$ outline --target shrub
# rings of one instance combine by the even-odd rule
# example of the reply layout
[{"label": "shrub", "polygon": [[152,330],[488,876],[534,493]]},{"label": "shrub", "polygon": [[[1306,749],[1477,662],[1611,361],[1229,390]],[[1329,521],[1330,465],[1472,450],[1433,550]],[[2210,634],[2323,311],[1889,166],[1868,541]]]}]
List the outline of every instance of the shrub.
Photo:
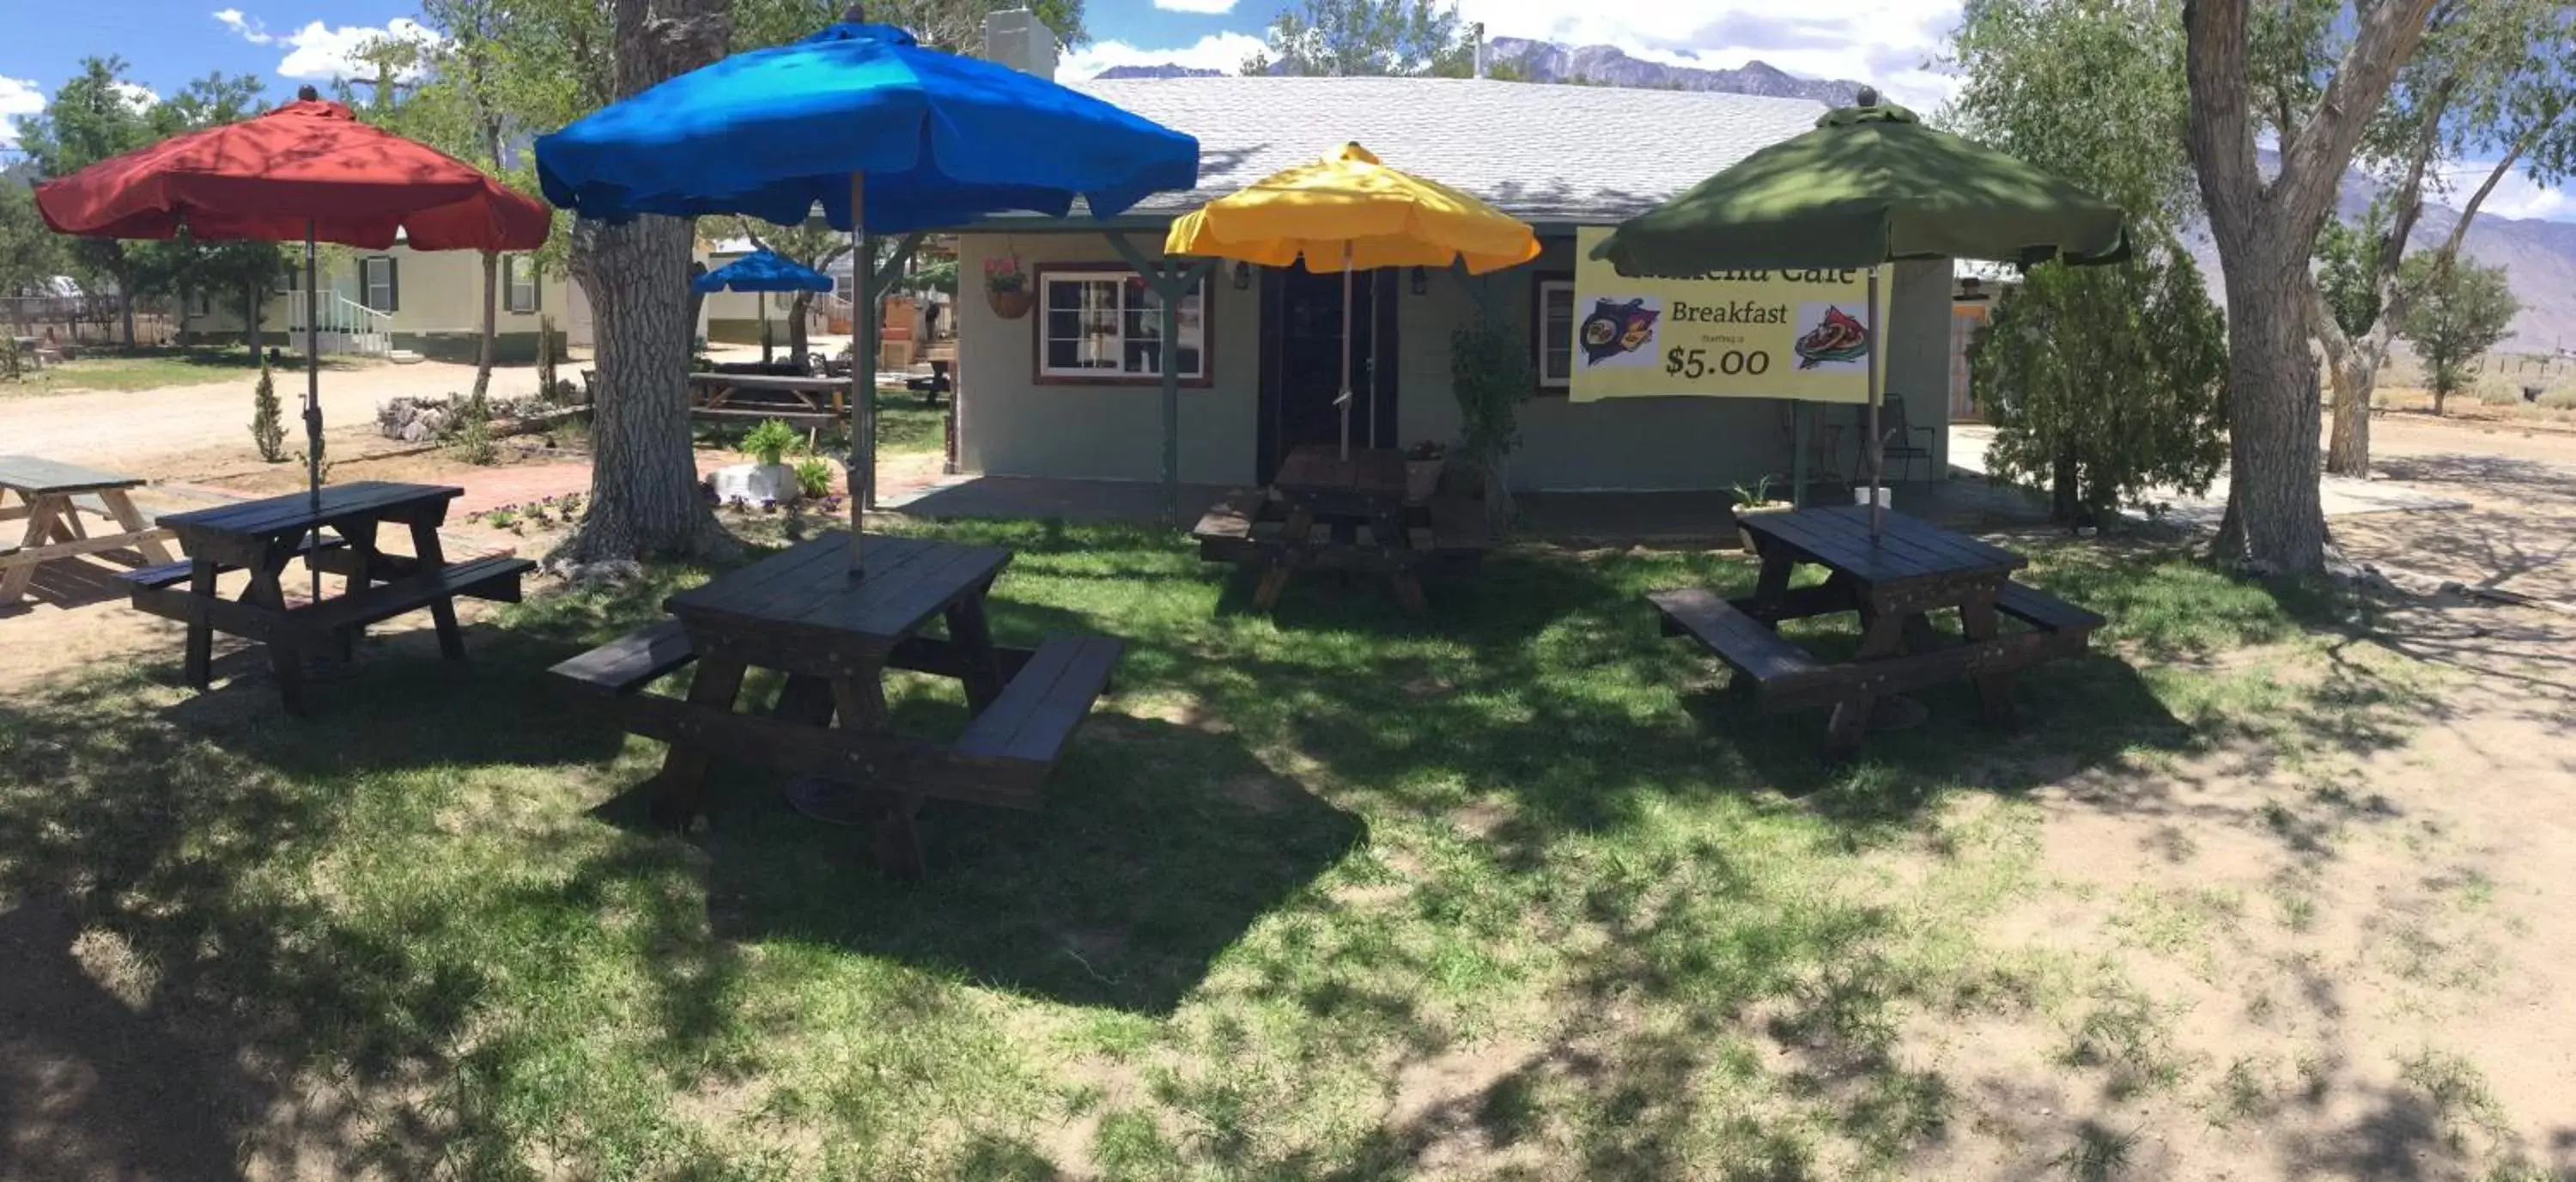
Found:
[{"label": "shrub", "polygon": [[833,476],[831,466],[820,457],[808,456],[798,460],[793,469],[802,496],[808,499],[821,499],[831,492]]},{"label": "shrub", "polygon": [[4,333],[0,333],[0,380],[19,380],[23,375],[23,361],[15,337]]},{"label": "shrub", "polygon": [[795,431],[780,419],[769,419],[763,421],[744,436],[739,448],[764,466],[778,465],[789,452],[797,447],[800,440]]},{"label": "shrub", "polygon": [[283,461],[286,457],[284,446],[286,434],[282,416],[282,409],[274,385],[272,372],[263,360],[254,391],[254,416],[250,426],[256,448],[262,460],[272,463]]},{"label": "shrub", "polygon": [[2523,401],[2519,382],[2494,374],[2489,374],[2480,378],[2474,387],[2480,404],[2489,406],[2518,404]]},{"label": "shrub", "polygon": [[1488,514],[1496,521],[1510,521],[1511,505],[1504,463],[1520,442],[1516,412],[1535,387],[1526,340],[1515,330],[1497,323],[1479,323],[1460,328],[1452,333],[1450,361],[1453,392],[1460,410],[1460,453],[1486,492]]},{"label": "shrub", "polygon": [[2562,387],[2544,392],[2537,400],[2537,404],[2544,408],[2556,410],[2576,410],[2576,387]]},{"label": "shrub", "polygon": [[452,434],[454,452],[462,461],[478,466],[487,466],[497,461],[498,445],[491,429],[489,403],[482,395],[478,394],[461,400],[450,399],[454,409]]}]

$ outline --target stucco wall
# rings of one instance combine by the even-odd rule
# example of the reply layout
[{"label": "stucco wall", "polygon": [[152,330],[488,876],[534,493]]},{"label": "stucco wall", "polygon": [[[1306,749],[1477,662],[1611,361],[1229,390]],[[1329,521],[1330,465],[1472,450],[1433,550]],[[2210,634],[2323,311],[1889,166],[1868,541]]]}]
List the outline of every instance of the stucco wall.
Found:
[{"label": "stucco wall", "polygon": [[[1552,391],[1525,401],[1520,414],[1522,444],[1509,463],[1515,488],[1650,490],[1723,488],[1790,471],[1792,447],[1787,403],[1768,400],[1697,398],[1617,399],[1578,404]],[[1483,286],[1503,322],[1528,335],[1535,282],[1542,273],[1569,274],[1575,269],[1572,240],[1557,239],[1534,265],[1479,278],[1434,275],[1426,296],[1402,296],[1399,426],[1403,441],[1454,440],[1459,422],[1449,371],[1450,334],[1479,315],[1471,286]],[[1933,424],[1947,381],[1948,264],[1904,263],[1891,269],[1889,379],[1891,391],[1924,390],[1916,421]],[[1858,478],[1859,406],[1816,406],[1817,423],[1845,423],[1843,472]],[[1935,432],[1936,445],[1946,447],[1946,433]],[[1938,461],[1928,467],[1936,477],[1945,469]]]},{"label": "stucco wall", "polygon": [[[1037,311],[1017,320],[1001,320],[983,296],[981,284],[986,259],[1015,253],[1025,271],[1043,264],[1097,263],[1123,267],[1116,252],[1100,234],[963,235],[960,240],[959,359],[959,465],[967,472],[1058,477],[1159,480],[1162,449],[1161,389],[1157,378],[1116,385],[1039,384],[1035,379]],[[1259,340],[1257,291],[1235,291],[1220,272],[1208,281],[1211,382],[1206,388],[1185,386],[1180,393],[1180,477],[1193,483],[1247,483],[1254,478]],[[1159,233],[1133,236],[1150,257],[1159,257]]]},{"label": "stucco wall", "polygon": [[[1039,385],[1033,382],[1036,314],[1005,322],[991,311],[978,286],[986,257],[1015,252],[1026,270],[1043,263],[1102,262],[1117,258],[1099,235],[966,235],[961,241],[961,334],[960,467],[970,472],[1141,480],[1160,478],[1159,386],[1152,381],[1110,388]],[[1791,471],[1788,403],[1769,400],[1690,398],[1608,400],[1580,405],[1549,392],[1523,403],[1522,444],[1510,467],[1515,487],[1527,489],[1711,490]],[[1573,241],[1560,238],[1533,266],[1469,280],[1434,273],[1424,296],[1399,283],[1398,440],[1454,440],[1459,420],[1449,374],[1450,333],[1479,314],[1468,285],[1483,285],[1502,320],[1527,334],[1536,277],[1573,271]],[[1211,289],[1215,382],[1210,388],[1182,390],[1182,479],[1193,482],[1241,483],[1253,480],[1258,406],[1259,290],[1236,292],[1220,274]],[[1902,263],[1890,269],[1889,389],[1906,395],[1916,425],[1939,425],[1946,397],[1950,268],[1945,262]],[[1860,478],[1860,406],[1816,406],[1817,423],[1842,423],[1843,474]],[[1890,477],[1939,477],[1947,467],[1938,459]],[[1933,431],[1928,442],[1945,455],[1947,432]]]}]

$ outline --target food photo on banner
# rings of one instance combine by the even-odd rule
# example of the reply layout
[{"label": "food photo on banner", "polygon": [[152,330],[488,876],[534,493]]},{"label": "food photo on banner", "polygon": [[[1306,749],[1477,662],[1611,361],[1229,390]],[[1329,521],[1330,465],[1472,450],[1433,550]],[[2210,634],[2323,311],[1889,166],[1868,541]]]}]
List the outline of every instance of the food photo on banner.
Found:
[{"label": "food photo on banner", "polygon": [[[1576,280],[1575,366],[1569,397],[1578,402],[1612,398],[1677,396],[1767,398],[1861,404],[1868,398],[1868,366],[1873,363],[1867,307],[1867,272],[1857,269],[1730,271],[1684,279],[1629,278],[1590,252],[1609,231],[1595,228],[1580,231]],[[1884,284],[1876,324],[1887,323]]]}]

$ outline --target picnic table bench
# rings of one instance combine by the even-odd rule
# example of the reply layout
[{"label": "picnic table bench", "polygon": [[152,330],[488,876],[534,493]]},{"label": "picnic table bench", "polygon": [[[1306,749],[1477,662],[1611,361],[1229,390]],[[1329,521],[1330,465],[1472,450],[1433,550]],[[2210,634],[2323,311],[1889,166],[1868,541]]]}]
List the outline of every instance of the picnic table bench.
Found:
[{"label": "picnic table bench", "polygon": [[[30,456],[0,455],[0,494],[15,493],[19,504],[12,506],[0,495],[0,522],[25,519],[21,540],[14,550],[0,551],[0,608],[15,604],[27,593],[41,564],[79,556],[128,549],[139,552],[147,563],[167,563],[172,555],[164,543],[174,535],[147,523],[133,504],[128,490],[148,483],[143,478],[118,475]],[[86,512],[105,518],[116,527],[113,532],[92,533],[80,516]]]},{"label": "picnic table bench", "polygon": [[[825,534],[664,601],[673,616],[555,665],[551,674],[617,719],[629,732],[669,743],[662,770],[651,782],[653,817],[666,826],[685,827],[702,810],[708,761],[721,756],[801,776],[785,787],[791,805],[822,820],[870,826],[880,867],[897,877],[918,877],[924,867],[914,817],[928,798],[1034,811],[1043,806],[1043,784],[1108,682],[1122,645],[1105,637],[1062,637],[1028,650],[993,643],[985,615],[989,589],[1011,557],[1003,550],[911,538],[869,537],[858,578],[848,571],[848,534]],[[890,729],[882,685],[888,668],[960,679],[974,717],[954,742],[941,743]],[[746,671],[755,665],[787,674],[776,700],[763,711],[740,701]],[[698,667],[685,699],[642,692],[646,686],[695,662]],[[933,619],[944,623],[945,636],[923,635]]]},{"label": "picnic table bench", "polygon": [[[1858,747],[1882,698],[1953,681],[1971,681],[1989,722],[2012,721],[2011,674],[2035,664],[2083,653],[2103,617],[2010,578],[2028,562],[2020,555],[1900,514],[1886,513],[1881,534],[1870,536],[1866,506],[1750,514],[1740,519],[1763,561],[1754,595],[1728,600],[1700,587],[1650,592],[1666,636],[1689,636],[1737,671],[1736,686],[1752,694],[1764,712],[1830,707],[1827,748],[1840,754]],[[1850,661],[1824,661],[1775,630],[1780,621],[1846,612],[1859,613],[1864,637]],[[1930,612],[1956,608],[1962,636],[1948,643],[1930,623]],[[1800,564],[1822,565],[1830,572],[1824,584],[1790,589],[1790,574]],[[2004,615],[2029,626],[2007,634],[1998,624]]]},{"label": "picnic table bench", "polygon": [[1272,611],[1295,571],[1328,570],[1386,576],[1399,604],[1412,616],[1428,615],[1422,576],[1473,571],[1493,544],[1479,507],[1460,498],[1437,498],[1425,505],[1406,504],[1402,454],[1387,449],[1355,449],[1347,461],[1329,448],[1299,448],[1284,461],[1270,489],[1236,493],[1208,509],[1193,529],[1203,560],[1229,562],[1262,572],[1253,601],[1257,610]]},{"label": "picnic table bench", "polygon": [[[265,644],[287,713],[304,717],[303,672],[307,653],[349,650],[365,627],[415,610],[430,610],[443,657],[461,661],[465,652],[453,602],[458,596],[518,602],[521,578],[535,563],[499,555],[449,564],[437,531],[460,488],[366,481],[161,517],[160,522],[186,545],[190,558],[127,573],[134,608],[187,623],[183,673],[189,686],[203,691],[210,686],[212,635],[218,630]],[[281,576],[299,558],[313,571],[343,579],[343,594],[290,607]],[[379,528],[388,523],[408,528],[413,554],[385,554],[378,547]],[[250,571],[250,583],[236,600],[223,599],[216,588],[219,575],[238,570]]]},{"label": "picnic table bench", "polygon": [[689,374],[692,417],[722,419],[780,419],[796,426],[827,426],[845,420],[848,385],[847,378],[735,372],[700,372]]}]

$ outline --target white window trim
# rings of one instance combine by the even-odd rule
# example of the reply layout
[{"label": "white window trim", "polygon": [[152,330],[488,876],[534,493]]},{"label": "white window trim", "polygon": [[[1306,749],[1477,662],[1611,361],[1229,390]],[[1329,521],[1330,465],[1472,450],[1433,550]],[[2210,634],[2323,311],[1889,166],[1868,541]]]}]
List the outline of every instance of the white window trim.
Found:
[{"label": "white window trim", "polygon": [[[537,311],[538,294],[537,287],[539,280],[531,259],[522,255],[504,255],[500,263],[503,269],[502,300],[503,311],[510,314],[531,314]],[[522,307],[516,297],[519,285],[516,279],[523,274],[526,278],[527,302]]]},{"label": "white window trim", "polygon": [[1535,346],[1534,368],[1537,372],[1539,386],[1544,390],[1569,390],[1573,364],[1572,335],[1577,318],[1569,315],[1567,344],[1569,348],[1566,375],[1552,376],[1545,371],[1549,343],[1544,338],[1546,323],[1546,301],[1551,291],[1562,290],[1566,293],[1570,314],[1574,307],[1576,282],[1570,278],[1541,280],[1537,283],[1534,298],[1536,303],[1533,319],[1540,331]]},{"label": "white window trim", "polygon": [[374,297],[374,286],[371,276],[371,268],[378,263],[384,263],[388,269],[388,282],[386,286],[388,295],[393,295],[393,261],[391,256],[379,256],[362,257],[359,266],[359,287],[360,297],[365,306],[379,312],[388,311]]},{"label": "white window trim", "polygon": [[[1037,377],[1049,381],[1119,383],[1146,383],[1160,381],[1160,370],[1140,371],[1086,367],[1059,368],[1049,364],[1050,286],[1059,283],[1110,283],[1120,292],[1120,305],[1112,314],[1122,327],[1112,347],[1123,360],[1127,346],[1122,324],[1130,310],[1126,303],[1135,271],[1112,268],[1048,268],[1037,271],[1035,319]],[[1183,370],[1178,375],[1181,382],[1207,382],[1213,357],[1209,348],[1211,288],[1208,277],[1202,276],[1197,282],[1199,321],[1193,341],[1186,329],[1181,339],[1194,345],[1199,363],[1194,370]]]}]

